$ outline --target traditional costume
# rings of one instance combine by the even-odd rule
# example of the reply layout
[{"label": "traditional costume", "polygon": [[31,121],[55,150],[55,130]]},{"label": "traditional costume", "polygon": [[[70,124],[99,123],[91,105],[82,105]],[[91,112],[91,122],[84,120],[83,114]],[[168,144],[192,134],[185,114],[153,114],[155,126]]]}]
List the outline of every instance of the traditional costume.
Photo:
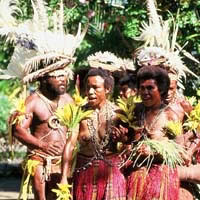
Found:
[{"label": "traditional costume", "polygon": [[[126,184],[125,179],[119,168],[121,160],[116,150],[113,146],[111,135],[111,127],[113,118],[115,115],[114,110],[117,108],[111,102],[107,101],[103,107],[98,111],[94,111],[90,119],[87,119],[87,123],[89,131],[90,137],[87,141],[87,145],[93,153],[93,157],[88,157],[82,154],[81,153],[81,145],[80,148],[80,152],[77,156],[77,160],[75,172],[73,177],[74,191],[74,199],[79,200],[126,200]],[[97,135],[98,125],[99,125],[98,116],[99,114],[104,115],[106,119],[106,133],[105,137],[100,142]]]},{"label": "traditional costume", "polygon": [[[179,53],[182,51],[187,56],[192,59],[196,61],[190,54],[182,50],[182,49],[176,42],[176,38],[178,30],[178,26],[174,26],[175,28],[173,34],[170,35],[169,30],[169,21],[163,21],[161,17],[157,13],[155,4],[155,0],[147,0],[147,6],[149,18],[149,24],[143,24],[142,32],[140,36],[136,38],[137,40],[144,41],[144,45],[137,50],[135,54],[136,60],[139,67],[146,66],[152,66],[159,67],[163,68],[172,74],[178,81],[178,85],[183,88],[182,82],[181,78],[186,76],[185,73],[189,73],[195,76],[197,76],[186,67],[180,57]],[[148,200],[152,199],[175,200],[179,199],[179,178],[177,172],[176,166],[172,166],[165,164],[161,163],[157,163],[154,159],[148,169],[148,168],[145,164],[138,168],[136,167],[128,178],[127,187],[127,196],[128,200]],[[135,148],[133,145],[133,149]],[[137,167],[137,161],[136,164]]]},{"label": "traditional costume", "polygon": [[[113,124],[114,117],[117,117],[115,112],[117,108],[114,104],[107,100],[100,110],[95,110],[92,115],[87,121],[87,125],[89,133],[89,137],[85,142],[83,140],[83,148],[80,143],[80,151],[78,152],[75,171],[73,177],[73,188],[74,200],[126,200],[126,181],[124,176],[120,170],[119,167],[122,161],[117,150],[116,145],[112,140],[112,131],[111,126],[115,124]],[[111,72],[125,70],[126,65],[125,63],[129,62],[129,66],[133,65],[133,62],[129,60],[118,59],[115,55],[109,52],[98,52],[88,57],[88,62],[91,68],[97,68],[99,67],[105,70],[109,70]],[[105,134],[104,138],[99,138],[98,131],[100,121],[99,119],[101,115],[105,121],[106,125]],[[84,150],[84,143],[87,147],[93,156],[87,156],[82,153],[82,147]]]},{"label": "traditional costume", "polygon": [[[6,70],[0,70],[4,74],[0,76],[1,79],[8,79],[17,78],[21,80],[24,85],[37,80],[42,77],[47,76],[56,76],[65,75],[68,79],[72,79],[73,75],[70,64],[75,61],[74,54],[76,49],[80,44],[83,39],[87,29],[86,27],[81,34],[81,25],[79,25],[77,35],[68,34],[64,29],[64,12],[63,1],[61,0],[59,10],[54,10],[53,16],[48,16],[46,3],[42,0],[31,1],[33,10],[34,11],[32,19],[28,19],[23,22],[18,21],[13,15],[20,13],[20,8],[16,6],[18,2],[15,0],[2,0],[0,3],[0,10],[1,14],[0,19],[0,35],[6,37],[8,41],[13,43],[15,47],[11,60]],[[24,174],[29,176],[31,173],[32,177],[38,165],[43,166],[44,176],[42,181],[49,181],[52,173],[60,173],[61,156],[50,156],[41,151],[32,149],[28,154],[29,161],[39,161],[37,162],[28,162],[25,165],[25,170]],[[62,128],[54,114],[55,110],[53,110],[47,98],[42,95],[38,90],[37,95],[45,104],[52,116],[44,123],[47,123],[50,131],[40,139],[42,140],[49,136],[54,131],[63,131]],[[11,126],[15,123],[20,123],[20,119],[18,118],[11,121]],[[28,113],[22,113],[18,110],[20,116],[31,117]],[[26,189],[23,188],[23,199],[26,195]],[[66,138],[63,138],[63,143],[65,143]],[[2,14],[6,12],[6,16]],[[26,178],[26,183],[29,182]],[[34,167],[31,167],[33,163]]]}]

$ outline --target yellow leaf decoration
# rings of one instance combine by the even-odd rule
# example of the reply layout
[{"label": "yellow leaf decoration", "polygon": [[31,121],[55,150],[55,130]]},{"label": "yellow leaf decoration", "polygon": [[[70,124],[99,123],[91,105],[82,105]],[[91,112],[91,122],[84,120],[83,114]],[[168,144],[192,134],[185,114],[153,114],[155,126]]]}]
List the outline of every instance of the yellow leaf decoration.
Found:
[{"label": "yellow leaf decoration", "polygon": [[137,127],[135,123],[135,115],[134,110],[139,99],[138,99],[134,96],[130,96],[129,98],[125,99],[123,99],[119,97],[117,100],[117,104],[122,112],[117,114],[118,117],[122,122],[130,124],[129,125],[129,127],[135,128]]},{"label": "yellow leaf decoration", "polygon": [[26,169],[27,167],[28,173],[32,176],[36,175],[35,174],[36,169],[38,165],[40,162],[41,161],[33,160],[29,159],[27,162]]},{"label": "yellow leaf decoration", "polygon": [[81,97],[79,92],[77,88],[76,87],[76,92],[73,96],[74,99],[74,103],[71,103],[65,104],[63,108],[58,108],[55,113],[55,114],[58,118],[62,124],[63,124],[72,131],[74,129],[79,125],[80,121],[89,117],[93,112],[93,110],[85,110],[83,106],[87,103],[87,99]]},{"label": "yellow leaf decoration", "polygon": [[165,127],[164,129],[166,129],[167,133],[168,133],[173,136],[174,136],[174,137],[182,134],[182,123],[180,121],[174,122],[176,121],[169,121]]},{"label": "yellow leaf decoration", "polygon": [[55,113],[56,117],[57,116],[61,123],[62,123],[68,128],[72,130],[73,129],[75,129],[80,122],[82,120],[88,117],[92,114],[93,110],[88,110],[86,111],[81,107],[71,103],[72,104],[67,104],[62,108],[58,108]]},{"label": "yellow leaf decoration", "polygon": [[40,162],[40,161],[28,159],[28,160],[25,161],[24,171],[22,179],[20,191],[18,199],[28,200],[26,199],[28,199],[29,189],[28,189],[30,185],[30,177],[33,176],[34,176],[36,169]]},{"label": "yellow leaf decoration", "polygon": [[25,117],[26,108],[25,103],[27,95],[26,86],[23,86],[23,90],[21,94],[20,94],[18,98],[14,97],[21,91],[21,88],[20,87],[15,89],[11,95],[9,97],[10,100],[12,100],[12,102],[14,105],[13,113],[18,113],[15,117],[15,118],[12,122],[11,121],[12,125],[18,123],[20,123]]},{"label": "yellow leaf decoration", "polygon": [[190,96],[192,97],[186,97],[186,99],[190,104],[190,105],[194,106],[197,102],[197,98],[194,96]]},{"label": "yellow leaf decoration", "polygon": [[200,101],[198,101],[197,105],[196,105],[187,117],[188,117],[184,124],[183,124],[186,129],[189,130],[195,131],[199,130],[200,122]]},{"label": "yellow leaf decoration", "polygon": [[71,189],[72,185],[66,184],[57,184],[58,188],[59,189],[52,189],[52,192],[56,193],[57,198],[55,199],[58,200],[68,200],[72,199],[72,196],[70,192],[70,187]]},{"label": "yellow leaf decoration", "polygon": [[77,106],[82,106],[86,104],[87,102],[87,97],[83,98],[84,97],[81,97],[80,93],[77,87],[76,86],[75,91],[76,91],[74,95],[73,96],[74,101]]}]

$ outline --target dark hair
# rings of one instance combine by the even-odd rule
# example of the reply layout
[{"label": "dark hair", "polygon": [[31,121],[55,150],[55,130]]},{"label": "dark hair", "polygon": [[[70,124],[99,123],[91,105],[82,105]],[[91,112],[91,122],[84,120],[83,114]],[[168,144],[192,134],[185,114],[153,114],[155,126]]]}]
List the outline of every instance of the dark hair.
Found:
[{"label": "dark hair", "polygon": [[128,87],[132,89],[136,89],[137,87],[137,83],[136,76],[132,74],[127,74],[119,80],[119,85],[122,85],[120,86],[124,85],[128,85]]},{"label": "dark hair", "polygon": [[110,92],[111,93],[113,89],[114,85],[114,79],[111,74],[108,70],[105,70],[99,67],[100,68],[94,68],[90,69],[87,75],[86,76],[85,80],[89,79],[88,78],[88,77],[93,76],[99,76],[103,78],[104,80],[104,86],[106,90],[107,88]]},{"label": "dark hair", "polygon": [[140,82],[143,80],[154,79],[156,81],[160,94],[163,100],[164,99],[167,97],[170,81],[167,71],[157,66],[146,66],[148,67],[143,67],[138,70],[137,75],[137,86],[139,90]]}]

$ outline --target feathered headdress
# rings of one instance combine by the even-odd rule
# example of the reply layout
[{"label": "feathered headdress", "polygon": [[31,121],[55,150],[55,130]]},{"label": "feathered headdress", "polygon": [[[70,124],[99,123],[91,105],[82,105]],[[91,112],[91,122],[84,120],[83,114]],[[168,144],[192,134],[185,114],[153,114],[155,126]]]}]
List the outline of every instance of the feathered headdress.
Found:
[{"label": "feathered headdress", "polygon": [[132,60],[130,59],[123,59],[118,57],[112,53],[107,51],[105,52],[103,52],[99,51],[101,52],[97,52],[93,55],[90,55],[87,59],[90,66],[94,68],[96,68],[100,67],[103,69],[105,69],[112,72],[118,71],[135,70],[135,68]]},{"label": "feathered headdress", "polygon": [[85,35],[87,28],[81,33],[81,26],[80,24],[76,35],[69,34],[63,29],[64,15],[63,1],[60,2],[60,9],[54,12],[53,17],[48,17],[46,3],[42,0],[32,0],[32,5],[34,13],[33,18],[20,23],[14,16],[16,14],[20,12],[20,10],[17,6],[17,0],[0,0],[0,35],[6,37],[8,41],[14,42],[15,47],[13,55],[9,64],[6,70],[0,70],[4,75],[0,76],[1,79],[17,78],[21,79],[24,83],[29,82],[50,73],[53,75],[66,74],[68,78],[72,77],[72,71],[69,66],[69,64],[75,61],[74,54],[77,47],[79,46]]},{"label": "feathered headdress", "polygon": [[141,35],[134,39],[144,41],[144,45],[136,50],[136,58],[139,66],[155,65],[161,67],[165,69],[170,73],[177,77],[178,83],[180,87],[184,88],[181,82],[182,77],[186,78],[186,73],[189,73],[197,77],[191,70],[189,70],[182,60],[180,54],[181,52],[186,56],[198,63],[199,63],[192,55],[183,50],[180,46],[176,41],[178,30],[178,24],[174,24],[173,31],[170,35],[169,21],[163,21],[161,17],[158,14],[156,8],[156,4],[155,0],[147,0],[147,7],[149,18],[149,24],[143,23],[141,30]]}]

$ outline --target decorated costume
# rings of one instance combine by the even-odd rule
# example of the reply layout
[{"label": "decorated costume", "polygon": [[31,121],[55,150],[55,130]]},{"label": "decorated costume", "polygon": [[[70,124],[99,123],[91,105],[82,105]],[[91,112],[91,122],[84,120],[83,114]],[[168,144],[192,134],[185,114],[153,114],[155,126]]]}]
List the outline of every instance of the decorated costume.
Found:
[{"label": "decorated costume", "polygon": [[[80,24],[76,35],[68,34],[64,29],[64,12],[63,1],[61,0],[59,10],[54,10],[53,16],[48,16],[46,3],[42,0],[31,1],[33,10],[33,17],[24,21],[19,21],[13,16],[20,13],[20,8],[17,7],[18,1],[14,0],[2,0],[0,3],[0,12],[2,13],[0,20],[0,35],[5,36],[8,42],[12,42],[15,47],[11,60],[6,70],[1,70],[0,79],[9,79],[18,78],[26,86],[31,82],[35,81],[45,76],[66,76],[68,80],[73,78],[73,73],[70,64],[75,61],[74,54],[76,49],[80,44],[87,30],[86,27],[82,33]],[[40,181],[47,181],[47,182],[53,178],[51,174],[60,174],[61,170],[60,168],[61,156],[50,156],[39,150],[30,149],[29,152],[27,164],[25,164],[24,173],[27,177],[34,176],[34,172],[37,170],[37,166],[41,168],[42,167],[44,177]],[[39,90],[35,92],[39,98],[43,101],[51,115],[48,120],[45,121],[49,130],[40,140],[44,140],[54,132],[54,134],[56,130],[59,134],[63,133],[63,129],[54,113],[55,112],[48,100]],[[11,119],[11,126],[15,124],[20,124],[24,118],[33,118],[33,116],[26,112],[25,105],[26,93],[23,98],[23,109],[15,111],[18,113],[12,121]],[[23,188],[21,191],[23,199],[26,199],[27,195],[27,188]],[[27,178],[23,186],[26,186],[29,181]],[[62,138],[65,145],[66,137]],[[33,119],[34,123],[38,123],[36,119]],[[55,185],[59,181],[58,176]],[[6,11],[6,15],[2,14]]]},{"label": "decorated costume", "polygon": [[[126,200],[126,181],[124,176],[120,170],[119,167],[122,161],[117,151],[116,144],[112,140],[112,131],[111,127],[116,116],[115,112],[117,108],[114,104],[107,100],[100,110],[96,109],[86,122],[88,129],[89,134],[89,138],[86,139],[80,142],[80,149],[77,156],[76,167],[73,176],[73,194],[74,200]],[[88,58],[88,62],[92,68],[97,68],[99,67],[103,69],[108,70],[111,72],[119,70],[123,70],[124,65],[124,61],[117,58],[114,54],[107,52],[102,53],[98,52]],[[101,139],[98,133],[102,117],[103,121],[103,124],[105,120],[105,135]],[[84,155],[84,151],[85,147],[90,152],[91,156]],[[85,107],[90,110],[89,104]]]},{"label": "decorated costume", "polygon": [[[184,153],[184,151],[181,146],[180,146],[171,140],[161,139],[148,139],[149,135],[152,131],[156,131],[160,132],[167,122],[166,120],[162,122],[160,129],[153,130],[155,125],[156,127],[156,123],[164,117],[166,112],[167,106],[163,106],[153,120],[150,126],[145,125],[144,110],[140,108],[143,107],[142,103],[137,105],[136,109],[138,108],[140,109],[135,111],[137,118],[135,125],[135,135],[140,135],[139,140],[132,141],[132,150],[129,159],[133,160],[131,164],[126,170],[127,178],[127,200],[149,200],[153,199],[174,200],[179,198],[179,178],[177,172],[176,165],[184,163],[180,155]],[[152,153],[145,156],[138,153],[138,151],[142,145],[149,146]],[[137,134],[136,123],[140,127]],[[166,133],[163,131],[163,137]]]},{"label": "decorated costume", "polygon": [[[140,36],[136,38],[137,40],[144,41],[144,45],[137,49],[136,54],[135,54],[138,67],[149,66],[161,67],[171,73],[178,81],[178,85],[183,88],[184,88],[181,81],[181,78],[186,76],[185,73],[189,73],[195,76],[197,76],[186,67],[181,59],[179,54],[182,49],[176,42],[176,38],[178,30],[178,26],[174,26],[175,28],[174,32],[170,36],[169,29],[169,21],[163,21],[161,17],[157,13],[154,0],[147,0],[147,6],[149,17],[149,24],[143,24],[142,32]],[[128,200],[147,200],[153,199],[176,200],[179,198],[179,179],[176,167],[177,164],[184,164],[177,162],[174,166],[170,166],[171,160],[166,163],[165,159],[158,161],[155,158],[150,161],[143,157],[144,161],[140,161],[141,157],[139,160],[135,161],[135,164],[129,177],[128,176],[127,185],[128,189],[127,194]],[[177,159],[181,159],[180,157],[182,152],[181,147],[179,147],[173,142],[170,139],[168,144],[173,144],[173,148],[179,152],[177,155]],[[133,152],[138,150],[136,142],[133,146]],[[196,61],[191,55],[183,51],[186,55]],[[170,153],[171,149],[166,149],[165,153]],[[161,144],[161,141],[156,141],[157,145]],[[133,157],[133,162],[138,157]],[[143,140],[145,141],[146,134]],[[151,142],[151,139],[148,141]],[[139,120],[143,121],[142,119]]]}]

